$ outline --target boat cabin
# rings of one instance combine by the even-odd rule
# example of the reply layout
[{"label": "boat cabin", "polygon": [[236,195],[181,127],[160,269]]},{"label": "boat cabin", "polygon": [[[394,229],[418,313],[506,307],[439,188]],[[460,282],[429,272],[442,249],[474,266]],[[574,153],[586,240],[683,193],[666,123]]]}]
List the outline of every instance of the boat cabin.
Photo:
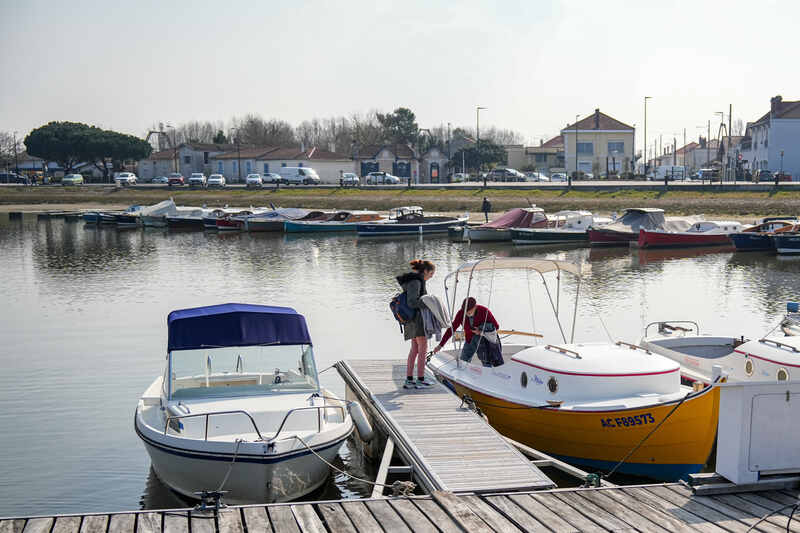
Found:
[{"label": "boat cabin", "polygon": [[742,231],[742,227],[741,223],[734,221],[697,221],[686,231],[693,233],[725,233],[738,232]]}]

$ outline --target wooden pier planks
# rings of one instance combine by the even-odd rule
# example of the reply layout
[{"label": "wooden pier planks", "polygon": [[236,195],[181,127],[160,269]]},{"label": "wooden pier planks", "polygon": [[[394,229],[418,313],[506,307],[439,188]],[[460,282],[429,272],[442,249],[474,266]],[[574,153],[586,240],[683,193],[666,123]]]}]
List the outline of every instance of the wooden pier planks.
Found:
[{"label": "wooden pier planks", "polygon": [[413,450],[421,465],[435,481],[434,489],[456,492],[497,492],[554,487],[553,482],[481,418],[461,406],[461,401],[442,385],[437,383],[428,389],[404,389],[406,361],[370,360],[349,360],[344,363],[361,388],[368,390],[375,405],[364,408],[379,410],[403,438],[405,446]]},{"label": "wooden pier planks", "polygon": [[[492,533],[537,532],[667,531],[740,532],[745,533],[754,525],[754,531],[773,533],[785,532],[792,508],[781,508],[798,503],[798,492],[785,490],[695,497],[682,483],[608,487],[593,489],[561,489],[523,493],[487,494],[457,494],[437,490],[430,496],[231,507],[221,510],[218,515],[187,510],[148,511],[101,515],[42,517],[0,520],[0,533],[125,533],[144,532],[167,533],[378,533],[389,532],[458,533],[463,531]],[[796,515],[788,530],[800,533],[800,517]],[[755,524],[770,511],[776,513],[760,523]]]}]

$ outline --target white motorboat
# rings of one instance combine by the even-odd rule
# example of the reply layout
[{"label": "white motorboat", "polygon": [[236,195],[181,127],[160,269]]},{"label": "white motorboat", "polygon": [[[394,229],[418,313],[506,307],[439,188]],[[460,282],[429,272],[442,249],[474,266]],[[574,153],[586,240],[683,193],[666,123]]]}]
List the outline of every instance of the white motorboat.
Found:
[{"label": "white motorboat", "polygon": [[648,325],[640,344],[647,349],[676,361],[681,365],[681,377],[684,382],[711,383],[715,365],[728,374],[730,380],[745,381],[786,381],[800,378],[800,336],[796,335],[797,330],[793,327],[795,316],[790,311],[780,324],[785,336],[769,335],[753,340],[744,337],[724,336],[701,334],[697,323],[690,321],[671,321],[655,322]]},{"label": "white motorboat", "polygon": [[169,341],[164,374],[155,380],[140,399],[136,410],[135,429],[150,456],[154,471],[164,483],[180,494],[197,499],[201,491],[224,492],[225,502],[238,504],[287,501],[296,499],[322,486],[329,474],[329,467],[321,458],[329,462],[335,458],[342,443],[352,432],[354,424],[346,403],[327,390],[320,388],[310,338],[304,317],[291,308],[241,304],[223,304],[175,311],[168,316]]},{"label": "white motorboat", "polygon": [[611,218],[597,216],[588,211],[563,210],[552,214],[547,219],[553,223],[546,227],[528,228],[511,228],[511,236],[514,244],[529,245],[539,245],[573,243],[588,243],[588,230],[593,227],[599,227],[612,222]]}]

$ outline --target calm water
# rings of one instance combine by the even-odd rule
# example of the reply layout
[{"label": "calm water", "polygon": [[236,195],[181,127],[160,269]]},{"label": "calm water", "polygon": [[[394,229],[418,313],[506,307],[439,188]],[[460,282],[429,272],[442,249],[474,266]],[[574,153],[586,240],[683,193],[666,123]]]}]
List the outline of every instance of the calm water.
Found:
[{"label": "calm water", "polygon": [[[228,302],[243,302],[292,306],[307,317],[320,370],[343,358],[403,358],[408,349],[388,310],[388,300],[398,290],[394,276],[404,271],[410,257],[430,258],[439,267],[428,291],[443,296],[443,275],[464,261],[493,254],[547,257],[589,263],[592,271],[582,283],[575,340],[606,340],[604,325],[615,339],[638,342],[645,324],[658,319],[696,319],[704,331],[753,336],[765,333],[778,322],[786,301],[800,297],[800,261],[763,254],[707,253],[703,251],[634,253],[623,250],[544,250],[498,245],[452,244],[444,238],[358,241],[354,236],[301,236],[101,229],[58,220],[38,221],[32,215],[15,222],[0,213],[0,364],[0,450],[0,516],[73,512],[108,511],[185,505],[152,475],[147,454],[133,430],[134,409],[139,396],[163,368],[166,339],[166,315],[173,309]],[[482,274],[476,283],[479,301],[489,304],[503,327],[543,332],[548,339],[559,340],[557,326],[546,312],[547,300],[540,281],[532,278],[528,293],[525,274]],[[370,489],[339,475],[317,497],[349,497],[368,493]],[[359,475],[375,475],[373,470],[345,445],[340,452],[340,465]],[[570,329],[575,283],[563,276],[561,310],[566,329]],[[341,393],[344,387],[333,369],[322,375],[323,384]]]}]

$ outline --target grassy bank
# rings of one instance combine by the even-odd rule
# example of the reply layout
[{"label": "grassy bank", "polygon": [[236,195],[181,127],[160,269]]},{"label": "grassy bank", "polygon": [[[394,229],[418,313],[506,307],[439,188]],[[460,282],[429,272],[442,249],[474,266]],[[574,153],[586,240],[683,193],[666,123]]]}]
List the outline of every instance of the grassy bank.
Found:
[{"label": "grassy bank", "polygon": [[70,188],[52,187],[1,187],[0,192],[0,206],[46,205],[96,206],[109,205],[152,204],[171,197],[180,205],[237,206],[257,206],[270,205],[314,208],[369,209],[384,210],[401,205],[422,205],[426,210],[455,212],[479,210],[482,198],[486,195],[491,200],[495,211],[534,203],[549,212],[564,209],[584,209],[601,213],[606,213],[634,206],[664,208],[669,214],[688,214],[727,215],[740,217],[796,214],[800,212],[800,191],[755,192],[743,191],[651,191],[628,189],[614,191],[510,190],[399,189],[394,190],[322,189],[299,189],[261,190],[229,189],[223,191],[101,187]]}]

